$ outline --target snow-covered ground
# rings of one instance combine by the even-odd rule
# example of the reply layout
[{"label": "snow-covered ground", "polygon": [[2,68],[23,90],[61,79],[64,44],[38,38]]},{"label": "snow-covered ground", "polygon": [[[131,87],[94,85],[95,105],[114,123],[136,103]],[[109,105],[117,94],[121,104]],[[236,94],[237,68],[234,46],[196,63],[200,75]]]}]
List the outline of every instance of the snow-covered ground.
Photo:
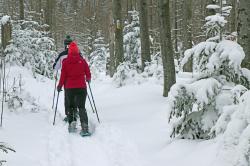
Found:
[{"label": "snow-covered ground", "polygon": [[162,97],[162,86],[151,81],[138,85],[129,85],[117,89],[110,79],[104,78],[100,81],[93,81],[92,88],[101,122],[99,125],[87,99],[87,107],[88,113],[91,123],[91,128],[95,131],[91,137],[83,138],[76,134],[69,134],[67,131],[67,125],[62,120],[64,116],[63,93],[60,94],[58,109],[59,113],[57,117],[55,126],[52,125],[54,112],[51,108],[53,95],[54,82],[48,79],[42,77],[32,78],[32,74],[25,69],[16,67],[7,71],[9,80],[22,75],[23,87],[22,95],[26,102],[23,106],[23,109],[19,109],[10,111],[5,108],[3,126],[0,130],[0,142],[6,142],[16,150],[16,154],[11,152],[7,154],[0,153],[0,159],[7,159],[7,166],[81,166],[154,166],[210,166],[214,164],[219,146],[215,139],[206,141],[178,140],[170,139],[170,127],[168,123],[168,105],[167,98]]}]

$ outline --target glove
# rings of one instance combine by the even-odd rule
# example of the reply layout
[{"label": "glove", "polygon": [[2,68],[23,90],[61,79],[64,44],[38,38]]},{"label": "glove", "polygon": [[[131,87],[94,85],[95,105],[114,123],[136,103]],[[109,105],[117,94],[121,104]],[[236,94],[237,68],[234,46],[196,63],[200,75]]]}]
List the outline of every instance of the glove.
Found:
[{"label": "glove", "polygon": [[57,90],[58,92],[62,91],[62,87],[61,86],[57,86]]}]

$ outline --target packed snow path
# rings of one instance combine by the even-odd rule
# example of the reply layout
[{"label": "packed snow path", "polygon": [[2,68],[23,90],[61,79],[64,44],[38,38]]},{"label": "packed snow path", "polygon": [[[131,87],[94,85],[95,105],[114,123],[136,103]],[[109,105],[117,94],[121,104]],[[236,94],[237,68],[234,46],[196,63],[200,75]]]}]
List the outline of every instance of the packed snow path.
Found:
[{"label": "packed snow path", "polygon": [[[95,133],[90,137],[83,138],[76,134],[69,134],[67,131],[67,124],[62,121],[64,114],[63,93],[60,94],[58,112],[55,126],[52,125],[54,112],[51,108],[54,83],[53,81],[40,77],[33,79],[32,74],[23,69],[14,68],[9,73],[14,73],[11,77],[17,76],[21,73],[23,75],[25,98],[29,99],[33,97],[40,109],[31,111],[30,106],[26,106],[24,110],[6,111],[4,115],[4,126],[0,130],[0,142],[7,142],[18,152],[6,154],[0,153],[7,161],[7,166],[25,165],[26,166],[107,166],[150,166],[154,165],[161,166],[168,164],[172,166],[181,166],[185,165],[200,166],[211,166],[216,155],[217,146],[213,140],[201,142],[197,141],[183,140],[171,141],[169,137],[170,129],[167,122],[168,110],[167,100],[161,96],[162,90],[162,86],[152,81],[141,85],[131,85],[121,88],[116,88],[110,79],[98,80],[91,84],[101,122],[100,126],[96,119],[87,100],[87,107],[92,129],[95,127]],[[199,157],[199,162],[196,161]]]},{"label": "packed snow path", "polygon": [[59,121],[56,126],[51,126],[48,115],[45,111],[41,113],[29,113],[20,115],[16,114],[9,116],[6,120],[12,125],[6,125],[3,130],[6,135],[1,135],[1,139],[13,145],[17,153],[9,156],[13,156],[9,160],[8,165],[16,165],[17,163],[23,165],[55,166],[79,166],[84,164],[96,166],[97,165],[110,166],[117,165],[121,166],[125,164],[127,160],[131,161],[130,165],[139,165],[134,163],[133,162],[133,158],[138,159],[134,146],[127,141],[124,135],[113,127],[106,126],[104,125],[96,128],[96,130],[92,137],[87,137],[83,138],[76,134],[69,134],[67,131],[67,125]]}]

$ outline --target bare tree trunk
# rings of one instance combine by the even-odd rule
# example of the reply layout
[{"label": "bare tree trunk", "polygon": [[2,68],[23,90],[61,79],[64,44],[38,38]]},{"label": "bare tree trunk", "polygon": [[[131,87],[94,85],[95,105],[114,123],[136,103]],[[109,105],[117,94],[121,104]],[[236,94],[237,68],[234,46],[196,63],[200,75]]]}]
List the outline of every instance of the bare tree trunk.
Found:
[{"label": "bare tree trunk", "polygon": [[153,28],[153,0],[149,0],[149,5],[148,6],[149,12],[148,16],[149,18],[148,17],[149,23],[149,29],[152,30]]},{"label": "bare tree trunk", "polygon": [[52,22],[53,18],[53,12],[54,4],[54,0],[46,0],[46,4],[45,17],[45,23],[49,25],[50,27],[50,29],[52,29],[53,21]]},{"label": "bare tree trunk", "polygon": [[148,29],[148,6],[146,1],[144,0],[139,0],[139,7],[140,15],[139,13],[140,21],[140,30],[141,48],[141,56],[142,66],[142,70],[144,70],[146,63],[151,61],[150,52],[149,32]]},{"label": "bare tree trunk", "polygon": [[116,61],[115,62],[116,69],[124,60],[123,41],[123,26],[122,21],[123,23],[122,16],[121,0],[113,0],[113,15],[115,26],[115,40],[114,49]]},{"label": "bare tree trunk", "polygon": [[241,0],[239,6],[238,24],[238,29],[237,29],[239,36],[238,41],[239,39],[239,42],[243,48],[245,52],[246,57],[245,58],[243,62],[242,66],[247,68],[250,69],[250,33],[250,20],[249,22],[250,14],[250,1],[248,0]]},{"label": "bare tree trunk", "polygon": [[173,21],[174,19],[174,30],[173,28],[174,34],[173,33],[174,41],[174,48],[175,56],[179,61],[180,55],[179,57],[178,42],[178,31],[181,31],[177,28],[179,28],[178,23],[179,21],[177,20],[181,18],[177,17],[179,16],[179,11],[178,13],[179,8],[177,7],[178,5],[177,6],[178,1],[177,0],[173,1],[174,5],[173,3],[174,14],[173,19],[174,17]]},{"label": "bare tree trunk", "polygon": [[19,0],[19,11],[20,9],[19,16],[20,20],[24,20],[24,0]]},{"label": "bare tree trunk", "polygon": [[232,4],[232,8],[231,12],[230,16],[231,14],[231,32],[233,32],[237,31],[237,12],[238,14],[237,9],[237,0],[231,0]]},{"label": "bare tree trunk", "polygon": [[172,85],[175,84],[176,80],[175,73],[175,68],[173,54],[174,54],[173,49],[171,38],[171,34],[170,15],[169,0],[158,0],[158,6],[160,25],[160,30],[161,48],[161,52],[163,64],[164,80],[164,85],[163,96],[166,97],[168,96],[168,92],[169,92]]},{"label": "bare tree trunk", "polygon": [[110,51],[109,64],[110,75],[112,78],[115,72],[115,61],[114,46],[114,39],[115,41],[114,36],[115,38],[114,33],[114,25],[112,15],[112,10],[109,11],[111,11],[110,13],[110,17],[109,22],[110,20],[109,35],[109,53]]},{"label": "bare tree trunk", "polygon": [[73,3],[73,10],[76,11],[77,11],[78,7],[78,0],[74,0],[72,1]]},{"label": "bare tree trunk", "polygon": [[7,24],[1,25],[1,41],[3,49],[4,50],[9,43],[12,37],[11,34],[12,36],[12,26],[10,20],[6,23]]},{"label": "bare tree trunk", "polygon": [[[184,32],[183,30],[184,36],[183,34],[184,39],[183,46],[184,51],[190,48],[192,48],[192,0],[185,0],[184,3],[184,18],[183,22],[184,26]],[[193,65],[192,61],[192,57],[191,57],[188,62],[184,65],[184,71],[188,72],[192,72],[192,65]]]}]

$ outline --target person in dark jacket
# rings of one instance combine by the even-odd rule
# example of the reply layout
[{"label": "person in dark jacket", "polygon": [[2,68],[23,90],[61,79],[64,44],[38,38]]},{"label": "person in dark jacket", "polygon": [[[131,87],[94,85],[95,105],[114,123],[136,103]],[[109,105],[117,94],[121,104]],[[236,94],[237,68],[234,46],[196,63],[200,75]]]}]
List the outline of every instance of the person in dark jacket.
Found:
[{"label": "person in dark jacket", "polygon": [[67,57],[68,53],[68,47],[69,45],[72,41],[71,37],[68,35],[67,34],[65,41],[64,39],[64,44],[65,50],[60,53],[55,60],[54,65],[53,63],[53,68],[54,70],[58,70],[61,69],[61,65],[64,58],[65,59]]},{"label": "person in dark jacket", "polygon": [[[67,58],[68,54],[68,49],[69,45],[72,41],[71,37],[68,35],[67,34],[65,41],[64,39],[64,44],[65,50],[60,53],[55,60],[54,65],[53,63],[53,68],[56,72],[56,75],[55,76],[57,81],[57,79],[58,70],[62,69],[61,68],[62,63],[63,59]],[[68,121],[67,116],[69,111],[68,110],[68,102],[66,98],[66,93],[67,93],[65,90],[64,95],[64,100],[65,110],[65,114],[66,118],[65,116],[64,121]]]},{"label": "person in dark jacket", "polygon": [[69,132],[75,131],[76,127],[76,122],[75,113],[78,107],[82,130],[80,135],[88,134],[88,118],[87,113],[85,108],[85,104],[87,93],[87,88],[86,81],[90,83],[91,77],[91,75],[89,67],[85,59],[80,56],[80,53],[76,43],[75,42],[71,42],[69,46],[68,55],[68,57],[63,60],[62,65],[61,74],[59,83],[57,87],[58,92],[60,92],[63,86],[66,92],[66,98],[68,101],[69,109],[68,107],[69,112],[68,114]]}]

